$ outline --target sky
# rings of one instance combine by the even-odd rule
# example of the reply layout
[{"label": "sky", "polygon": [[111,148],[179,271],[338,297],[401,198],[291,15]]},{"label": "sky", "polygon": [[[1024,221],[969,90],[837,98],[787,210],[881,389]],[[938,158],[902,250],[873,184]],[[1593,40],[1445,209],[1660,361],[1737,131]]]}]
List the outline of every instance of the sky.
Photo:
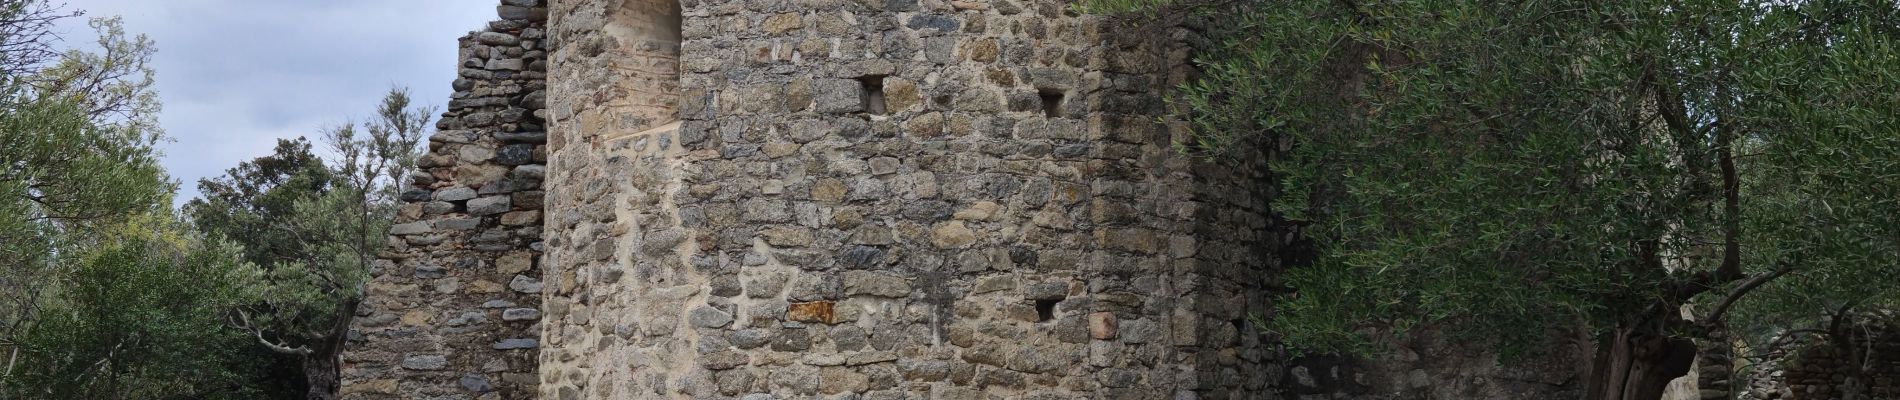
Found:
[{"label": "sky", "polygon": [[484,25],[496,15],[493,0],[64,0],[69,9],[86,10],[86,17],[63,22],[58,29],[67,44],[88,48],[96,37],[84,18],[122,16],[128,33],[145,34],[156,42],[156,86],[164,107],[159,119],[170,141],[162,144],[163,164],[180,186],[178,205],[196,196],[198,179],[219,175],[243,161],[269,154],[278,138],[310,137],[315,142],[324,128],[369,118],[383,95],[393,86],[407,87],[418,104],[441,106],[447,102],[457,63],[457,38]]}]

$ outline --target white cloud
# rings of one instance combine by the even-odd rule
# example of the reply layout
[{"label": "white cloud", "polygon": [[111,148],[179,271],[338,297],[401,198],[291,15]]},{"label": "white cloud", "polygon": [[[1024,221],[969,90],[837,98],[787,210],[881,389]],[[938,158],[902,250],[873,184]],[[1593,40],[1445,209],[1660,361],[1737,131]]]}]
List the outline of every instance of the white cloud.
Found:
[{"label": "white cloud", "polygon": [[[183,182],[179,203],[196,195],[196,180],[218,174],[242,161],[269,154],[277,138],[315,137],[322,128],[368,116],[390,85],[407,86],[418,103],[446,104],[457,61],[457,38],[494,18],[494,2],[462,0],[69,0],[68,7],[87,11],[88,17],[123,16],[128,32],[147,34],[160,47],[154,61],[160,95],[166,108],[159,119],[173,141],[163,146],[165,166],[174,178]],[[61,27],[69,44],[91,45],[92,34],[83,21],[69,21]]]}]

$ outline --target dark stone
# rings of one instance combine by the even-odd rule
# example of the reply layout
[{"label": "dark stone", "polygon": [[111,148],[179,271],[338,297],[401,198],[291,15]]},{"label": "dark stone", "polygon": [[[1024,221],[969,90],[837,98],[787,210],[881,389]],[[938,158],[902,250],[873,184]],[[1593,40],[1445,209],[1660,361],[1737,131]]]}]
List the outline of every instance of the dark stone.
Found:
[{"label": "dark stone", "polygon": [[499,164],[511,166],[529,164],[533,162],[533,151],[535,146],[532,144],[513,144],[500,147],[494,160]]},{"label": "dark stone", "polygon": [[1053,154],[1060,158],[1078,158],[1086,156],[1091,148],[1088,144],[1069,144],[1056,147]]},{"label": "dark stone", "polygon": [[876,265],[882,258],[884,251],[876,247],[864,246],[855,246],[841,254],[840,260],[846,267],[861,268],[867,268]]},{"label": "dark stone", "polygon": [[954,211],[949,203],[941,201],[916,201],[904,205],[902,212],[903,216],[910,219],[927,222],[933,222],[946,220],[950,218],[954,215]]},{"label": "dark stone", "polygon": [[917,0],[885,0],[885,9],[888,11],[898,12],[909,11],[915,11],[917,8]]},{"label": "dark stone", "polygon": [[538,340],[534,339],[520,338],[504,339],[494,344],[493,348],[497,350],[534,349],[538,347]]},{"label": "dark stone", "polygon": [[478,375],[470,374],[462,376],[459,382],[462,387],[473,392],[485,392],[492,391],[493,387],[485,377]]},{"label": "dark stone", "polygon": [[1011,261],[1019,265],[1033,266],[1036,265],[1039,257],[1036,251],[1024,246],[1014,246],[1009,249],[1009,254]]},{"label": "dark stone", "polygon": [[432,265],[425,265],[423,266],[418,266],[415,270],[415,276],[420,279],[436,279],[446,277],[446,270],[440,266]]},{"label": "dark stone", "polygon": [[957,20],[949,17],[937,15],[925,14],[912,17],[905,25],[909,28],[919,30],[933,29],[942,32],[954,32],[959,28],[960,24]]},{"label": "dark stone", "polygon": [[506,143],[520,143],[541,144],[546,142],[548,135],[544,132],[518,132],[514,133],[499,133],[493,134],[496,140]]},{"label": "dark stone", "polygon": [[432,200],[433,192],[428,190],[416,189],[411,190],[405,191],[400,195],[400,199],[405,202],[420,202]]}]

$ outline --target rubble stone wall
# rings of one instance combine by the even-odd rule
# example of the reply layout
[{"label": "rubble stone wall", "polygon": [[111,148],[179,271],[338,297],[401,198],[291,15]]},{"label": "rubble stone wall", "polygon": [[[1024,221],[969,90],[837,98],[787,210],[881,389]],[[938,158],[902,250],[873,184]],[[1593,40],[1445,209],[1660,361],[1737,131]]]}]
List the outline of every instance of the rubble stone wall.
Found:
[{"label": "rubble stone wall", "polygon": [[[1073,13],[1056,0],[928,1],[612,1],[555,1],[552,7],[551,142],[541,388],[543,398],[794,398],[843,395],[864,398],[1259,398],[1269,395],[1274,352],[1246,327],[1247,316],[1264,314],[1268,228],[1260,165],[1210,165],[1177,154],[1168,145],[1184,129],[1156,121],[1164,111],[1162,91],[1184,78],[1187,31],[1135,26]],[[680,12],[678,36],[664,33],[671,10]]]},{"label": "rubble stone wall", "polygon": [[400,196],[405,203],[390,233],[390,245],[375,265],[352,328],[344,358],[342,399],[465,399],[531,398],[536,391],[541,305],[542,182],[546,169],[545,130],[545,9],[539,0],[505,0],[497,9],[499,19],[461,39],[460,68],[454,94],[429,143],[411,188]]},{"label": "rubble stone wall", "polygon": [[[1890,324],[1873,323],[1849,328],[1846,343],[1836,343],[1823,339],[1790,345],[1790,349],[1771,353],[1768,361],[1752,368],[1742,399],[1751,400],[1789,400],[1830,399],[1863,400],[1900,398],[1900,330]],[[1891,316],[1877,316],[1879,321],[1889,320]]]},{"label": "rubble stone wall", "polygon": [[1220,162],[1184,156],[1171,147],[1187,134],[1186,125],[1166,119],[1165,91],[1192,77],[1187,57],[1214,25],[1191,21],[1137,21],[1074,14],[1064,0],[500,0],[499,21],[462,39],[461,77],[371,281],[345,354],[344,399],[910,399],[1069,399],[1448,398],[1488,392],[1540,398],[1569,388],[1567,377],[1498,366],[1486,352],[1442,343],[1401,352],[1398,362],[1312,358],[1292,361],[1252,320],[1271,317],[1267,293],[1295,234],[1264,209],[1273,193],[1266,164],[1272,144]]}]

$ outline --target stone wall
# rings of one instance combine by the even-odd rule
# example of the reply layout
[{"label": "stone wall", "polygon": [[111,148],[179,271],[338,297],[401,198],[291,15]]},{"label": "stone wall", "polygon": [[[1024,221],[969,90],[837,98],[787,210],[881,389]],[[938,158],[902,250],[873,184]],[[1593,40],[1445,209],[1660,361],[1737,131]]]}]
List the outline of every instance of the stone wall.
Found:
[{"label": "stone wall", "polygon": [[1279,383],[1287,399],[1438,400],[1463,399],[1579,399],[1585,396],[1584,381],[1591,351],[1589,341],[1573,333],[1557,332],[1540,353],[1501,362],[1493,345],[1479,341],[1457,340],[1439,329],[1422,327],[1401,335],[1373,333],[1374,341],[1383,350],[1368,357],[1344,357],[1336,355],[1311,355],[1287,360],[1285,373]]},{"label": "stone wall", "polygon": [[[1257,398],[1271,395],[1276,352],[1244,328],[1247,315],[1264,315],[1269,243],[1259,165],[1198,165],[1168,147],[1182,127],[1159,123],[1162,91],[1184,77],[1186,31],[1072,15],[1060,0],[716,1],[574,1],[552,3],[551,141],[541,393],[544,398],[797,398],[817,395],[865,398]],[[680,10],[679,35],[662,31],[671,10]]]},{"label": "stone wall", "polygon": [[[1846,343],[1823,340],[1800,342],[1786,350],[1778,350],[1769,355],[1768,361],[1752,368],[1743,400],[1789,400],[1830,399],[1863,400],[1900,398],[1900,330],[1891,324],[1869,324],[1845,328],[1848,333]],[[1875,316],[1880,321],[1890,320],[1891,316]]]},{"label": "stone wall", "polygon": [[376,264],[354,323],[344,360],[342,397],[346,399],[389,398],[414,399],[530,398],[535,391],[541,311],[541,226],[546,133],[542,122],[545,118],[545,9],[538,0],[505,0],[497,9],[500,19],[461,39],[460,77],[453,83],[455,92],[430,141],[412,189],[402,194],[404,205],[390,234],[390,245]]},{"label": "stone wall", "polygon": [[501,0],[500,20],[462,40],[462,76],[381,261],[369,285],[346,354],[344,398],[465,399],[803,398],[1412,399],[1483,397],[1549,398],[1576,390],[1569,370],[1499,366],[1483,348],[1422,336],[1373,361],[1320,357],[1284,360],[1277,342],[1256,332],[1250,318],[1271,318],[1267,292],[1296,235],[1264,209],[1273,193],[1266,145],[1228,161],[1196,160],[1173,151],[1186,126],[1165,120],[1165,91],[1192,76],[1186,60],[1210,25],[1185,21],[1128,21],[1072,14],[1062,0]]}]

